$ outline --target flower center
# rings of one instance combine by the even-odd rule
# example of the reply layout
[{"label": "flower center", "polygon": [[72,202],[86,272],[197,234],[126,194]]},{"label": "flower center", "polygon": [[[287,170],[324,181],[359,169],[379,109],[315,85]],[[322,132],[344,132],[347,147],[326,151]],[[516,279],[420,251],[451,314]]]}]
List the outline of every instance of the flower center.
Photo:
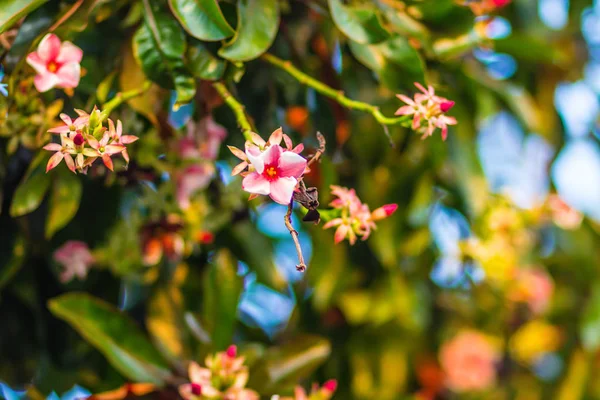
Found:
[{"label": "flower center", "polygon": [[267,179],[268,180],[272,181],[277,179],[278,175],[278,172],[276,167],[272,166],[267,166],[264,171],[264,175]]},{"label": "flower center", "polygon": [[52,73],[56,72],[58,69],[58,65],[53,61],[52,61],[47,64],[47,70]]},{"label": "flower center", "polygon": [[105,150],[105,147],[100,147],[99,150],[102,154]]},{"label": "flower center", "polygon": [[75,125],[71,124],[70,126],[69,124],[69,130],[71,131],[75,131],[76,129]]}]

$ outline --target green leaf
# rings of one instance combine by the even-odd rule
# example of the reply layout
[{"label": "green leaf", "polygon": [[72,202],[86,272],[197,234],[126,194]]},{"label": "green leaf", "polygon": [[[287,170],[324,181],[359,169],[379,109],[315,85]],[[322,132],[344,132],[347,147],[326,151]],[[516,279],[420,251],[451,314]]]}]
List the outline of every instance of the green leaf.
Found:
[{"label": "green leaf", "polygon": [[46,0],[2,0],[0,3],[0,34],[6,31],[22,18],[36,9],[46,2]]},{"label": "green leaf", "polygon": [[49,204],[49,214],[46,223],[46,238],[50,238],[59,230],[66,226],[76,214],[79,208],[82,194],[82,184],[79,178],[66,169],[60,171],[60,173],[51,189]]},{"label": "green leaf", "polygon": [[592,289],[588,302],[583,312],[582,319],[579,331],[581,339],[584,349],[592,353],[600,348],[600,284],[596,284]]},{"label": "green leaf", "polygon": [[183,61],[186,48],[185,36],[177,22],[168,15],[158,10],[154,9],[148,5],[145,9],[145,21],[139,28],[133,38],[133,52],[144,73],[153,81],[166,88],[174,88],[177,93],[176,106],[190,102],[195,94],[195,81],[186,68]]},{"label": "green leaf", "polygon": [[187,53],[188,67],[195,77],[206,80],[218,80],[222,78],[225,70],[225,62],[212,55],[201,42],[194,41],[193,45],[189,47]]},{"label": "green leaf", "polygon": [[12,255],[10,259],[3,266],[0,270],[0,291],[7,285],[22,267],[26,258],[25,243],[25,239],[21,236],[17,236],[16,240],[12,245]]},{"label": "green leaf", "polygon": [[278,29],[280,17],[278,0],[238,0],[238,22],[235,35],[230,42],[224,45],[218,52],[219,56],[232,61],[248,61],[256,58],[268,50],[275,38]]},{"label": "green leaf", "polygon": [[340,0],[329,0],[329,5],[332,17],[336,25],[346,36],[355,41],[362,44],[377,43],[385,40],[390,37],[390,33],[382,27],[377,11],[373,8],[361,7],[350,7],[344,6]]},{"label": "green leaf", "polygon": [[43,172],[38,172],[28,177],[26,176],[24,181],[20,183],[15,192],[10,209],[10,215],[13,217],[17,217],[22,216],[31,212],[38,208],[42,202],[49,188],[51,180],[50,176]]},{"label": "green leaf", "polygon": [[412,87],[413,82],[424,82],[424,64],[419,54],[408,42],[404,37],[396,36],[396,37],[376,45],[365,45],[350,41],[349,43],[350,49],[355,57],[364,65],[377,73],[382,84],[394,91],[401,91]]},{"label": "green leaf", "polygon": [[166,357],[174,363],[180,362],[185,359],[189,359],[190,353],[183,317],[184,301],[180,288],[174,285],[167,287],[158,288],[150,300],[148,306],[148,315],[146,321],[149,333],[157,346]]},{"label": "green leaf", "polygon": [[48,307],[55,316],[64,320],[76,330],[91,344],[99,350],[116,369],[129,379],[139,382],[147,382],[162,385],[169,374],[168,367],[165,361],[134,322],[112,305],[85,293],[77,292],[71,292],[49,300]]},{"label": "green leaf", "polygon": [[212,338],[214,349],[219,350],[223,350],[232,342],[237,315],[237,308],[243,287],[243,278],[237,274],[237,262],[227,250],[221,250],[216,256],[213,261],[208,272],[208,277],[204,281],[204,289],[203,318],[206,327]]},{"label": "green leaf", "polygon": [[235,32],[232,27],[228,24],[216,0],[169,0],[170,7],[173,13],[187,32],[195,38],[206,41],[218,41],[232,36]]},{"label": "green leaf", "polygon": [[248,386],[262,393],[267,392],[272,393],[295,383],[312,374],[321,364],[327,360],[331,351],[330,343],[325,339],[321,337],[312,335],[302,335],[294,338],[284,345],[269,348],[266,352],[265,357],[257,363],[256,369],[251,371],[250,376],[251,377]]}]

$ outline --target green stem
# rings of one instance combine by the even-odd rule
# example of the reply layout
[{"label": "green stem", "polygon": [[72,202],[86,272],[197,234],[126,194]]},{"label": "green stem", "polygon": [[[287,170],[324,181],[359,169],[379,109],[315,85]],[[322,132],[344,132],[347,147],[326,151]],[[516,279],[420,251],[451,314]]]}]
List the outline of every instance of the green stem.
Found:
[{"label": "green stem", "polygon": [[246,140],[252,140],[251,134],[253,131],[252,126],[248,119],[246,115],[244,106],[229,92],[225,85],[221,82],[214,82],[213,86],[217,91],[226,103],[231,109],[234,113],[237,121],[239,125]]},{"label": "green stem", "polygon": [[353,100],[345,96],[344,92],[334,89],[304,73],[293,66],[291,62],[280,59],[272,54],[266,53],[260,58],[284,70],[291,75],[301,83],[312,88],[323,95],[328,97],[336,101],[347,108],[366,112],[370,114],[382,125],[393,125],[400,124],[408,119],[405,117],[390,118],[383,115],[377,106],[364,102]]},{"label": "green stem", "polygon": [[128,100],[139,96],[146,92],[151,86],[151,81],[145,81],[142,87],[128,91],[124,92],[120,92],[115,95],[111,100],[105,103],[102,107],[103,113],[108,117],[112,111],[122,104]]}]

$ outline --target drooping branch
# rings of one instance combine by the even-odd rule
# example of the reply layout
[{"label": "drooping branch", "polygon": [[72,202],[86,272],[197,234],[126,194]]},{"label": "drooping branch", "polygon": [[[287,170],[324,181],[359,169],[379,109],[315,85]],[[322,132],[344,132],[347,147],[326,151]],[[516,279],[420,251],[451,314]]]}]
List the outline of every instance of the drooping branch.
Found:
[{"label": "drooping branch", "polygon": [[382,125],[395,125],[407,121],[407,117],[387,117],[380,111],[378,107],[371,104],[351,99],[346,96],[343,91],[338,91],[315,79],[294,67],[290,61],[283,60],[271,54],[267,53],[260,58],[284,70],[296,79],[301,83],[312,88],[323,95],[331,98],[347,108],[366,112],[370,114]]},{"label": "drooping branch", "polygon": [[151,87],[152,83],[149,81],[145,81],[142,87],[128,91],[124,92],[120,92],[115,95],[112,99],[105,103],[102,107],[104,113],[108,116],[115,109],[123,103],[131,99],[139,96],[145,93]]},{"label": "drooping branch", "polygon": [[245,107],[229,92],[225,85],[221,82],[214,82],[213,86],[226,103],[234,113],[237,121],[239,125],[246,140],[252,140],[251,134],[253,131],[252,126],[249,120],[246,115],[245,111]]}]

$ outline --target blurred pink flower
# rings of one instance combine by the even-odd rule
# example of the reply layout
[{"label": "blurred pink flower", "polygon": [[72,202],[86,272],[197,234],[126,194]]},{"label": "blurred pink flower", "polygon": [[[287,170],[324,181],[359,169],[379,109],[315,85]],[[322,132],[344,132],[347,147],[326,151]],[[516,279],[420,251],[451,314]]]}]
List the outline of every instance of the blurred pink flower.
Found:
[{"label": "blurred pink flower", "polygon": [[577,229],[583,220],[583,214],[571,207],[557,194],[552,194],[548,196],[547,203],[553,222],[562,229],[569,230]]},{"label": "blurred pink flower", "polygon": [[445,115],[455,104],[455,102],[439,96],[435,95],[435,90],[432,86],[424,87],[415,81],[415,86],[422,92],[414,94],[414,100],[400,93],[396,96],[407,105],[401,107],[396,111],[395,115],[413,115],[412,125],[412,129],[423,134],[422,139],[432,135],[436,128],[441,129],[442,140],[446,140],[449,125],[453,125],[457,124],[456,118]]},{"label": "blurred pink flower", "polygon": [[40,42],[35,52],[30,53],[27,57],[27,63],[33,67],[37,73],[34,82],[36,89],[40,92],[45,92],[55,87],[64,88],[74,88],[78,86],[80,78],[80,64],[83,54],[82,50],[78,47],[67,41],[61,43],[60,39],[56,35],[49,33]]},{"label": "blurred pink flower", "polygon": [[204,164],[199,164],[189,165],[179,172],[176,183],[177,187],[177,200],[180,208],[184,210],[190,207],[190,199],[193,194],[198,191],[207,188],[215,173],[215,168],[212,164],[206,163]]},{"label": "blurred pink flower", "polygon": [[290,151],[286,151],[278,144],[272,144],[263,152],[254,147],[247,147],[246,151],[246,155],[250,163],[254,170],[246,175],[242,183],[242,188],[247,192],[258,195],[269,195],[276,203],[287,205],[290,201],[299,178],[304,174],[307,163],[306,159],[294,152]]},{"label": "blurred pink flower", "polygon": [[550,275],[543,268],[526,268],[518,271],[515,285],[509,295],[510,299],[514,301],[527,303],[531,311],[535,314],[542,314],[547,310],[554,292],[554,283]]},{"label": "blurred pink flower", "polygon": [[88,246],[86,243],[79,241],[68,241],[53,253],[53,257],[55,261],[59,263],[63,267],[63,271],[60,276],[60,280],[62,283],[66,283],[70,281],[75,277],[81,280],[85,279],[90,268],[94,262],[94,258],[90,251]]},{"label": "blurred pink flower", "polygon": [[276,398],[280,400],[327,400],[331,398],[337,389],[338,383],[334,378],[325,382],[320,388],[316,383],[312,385],[310,396],[302,386],[296,386],[294,392],[294,397],[275,397],[271,399]]},{"label": "blurred pink flower", "polygon": [[451,340],[443,344],[440,351],[440,364],[446,376],[446,383],[447,387],[456,392],[474,391],[487,389],[494,385],[496,381],[496,364],[499,360],[500,354],[485,335],[476,331],[466,330],[459,333]]}]

